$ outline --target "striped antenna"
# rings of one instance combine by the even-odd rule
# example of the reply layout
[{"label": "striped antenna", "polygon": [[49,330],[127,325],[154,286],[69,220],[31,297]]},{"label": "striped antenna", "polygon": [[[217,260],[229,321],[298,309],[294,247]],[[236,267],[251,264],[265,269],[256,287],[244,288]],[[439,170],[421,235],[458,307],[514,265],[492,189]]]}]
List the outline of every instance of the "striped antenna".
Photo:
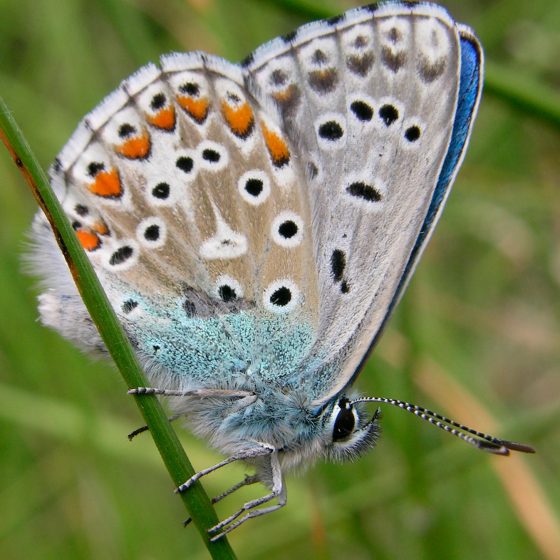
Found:
[{"label": "striped antenna", "polygon": [[530,446],[523,444],[500,439],[473,429],[423,407],[399,400],[381,397],[364,397],[351,401],[351,405],[362,402],[371,402],[387,404],[398,407],[422,419],[459,438],[465,442],[482,450],[499,455],[509,455],[510,451],[516,451],[526,453],[535,453],[535,450]]}]

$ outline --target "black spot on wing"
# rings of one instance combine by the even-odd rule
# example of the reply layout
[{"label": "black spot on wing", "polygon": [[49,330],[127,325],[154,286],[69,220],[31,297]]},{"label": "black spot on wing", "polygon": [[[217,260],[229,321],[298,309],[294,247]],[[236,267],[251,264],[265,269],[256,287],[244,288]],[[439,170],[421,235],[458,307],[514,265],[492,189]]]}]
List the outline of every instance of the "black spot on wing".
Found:
[{"label": "black spot on wing", "polygon": [[105,170],[105,164],[101,162],[92,162],[88,164],[87,168],[87,172],[89,176],[93,178],[100,172]]},{"label": "black spot on wing", "polygon": [[182,171],[186,173],[190,173],[192,170],[194,166],[194,162],[192,158],[191,157],[181,156],[176,161],[176,167]]},{"label": "black spot on wing", "polygon": [[160,236],[160,226],[156,224],[152,224],[145,229],[144,233],[144,237],[147,241],[151,241],[153,242],[158,240]]},{"label": "black spot on wing", "polygon": [[200,93],[200,86],[197,84],[193,82],[186,82],[179,87],[179,91],[192,97],[198,97]]},{"label": "black spot on wing", "polygon": [[263,190],[263,180],[255,178],[251,178],[246,181],[245,185],[245,189],[247,193],[254,197],[258,197]]},{"label": "black spot on wing", "polygon": [[284,70],[280,69],[275,69],[270,75],[269,79],[271,84],[278,86],[282,86],[286,84],[290,76]]},{"label": "black spot on wing", "polygon": [[125,123],[120,126],[118,130],[118,134],[120,138],[125,138],[129,137],[137,132],[136,128],[132,125],[128,123]]},{"label": "black spot on wing", "polygon": [[381,201],[381,193],[373,186],[367,184],[363,182],[355,182],[346,187],[346,192],[352,196],[363,199],[368,202],[377,202]]},{"label": "black spot on wing", "polygon": [[294,221],[290,220],[285,220],[287,221],[282,222],[278,228],[278,232],[280,236],[286,239],[290,239],[295,236],[298,232],[298,226]]},{"label": "black spot on wing", "polygon": [[89,210],[86,206],[81,204],[77,204],[75,207],[75,212],[80,216],[85,216],[89,214]]},{"label": "black spot on wing", "polygon": [[130,299],[129,299],[122,304],[122,309],[123,313],[128,314],[138,306],[138,302],[134,300]]},{"label": "black spot on wing", "polygon": [[372,107],[365,101],[358,100],[353,102],[350,106],[350,108],[353,113],[359,120],[365,122],[372,120],[374,111]]},{"label": "black spot on wing", "polygon": [[344,132],[340,124],[333,120],[331,120],[321,124],[318,129],[318,133],[320,137],[327,140],[334,141],[339,140],[343,136]]},{"label": "black spot on wing", "polygon": [[409,142],[414,142],[420,138],[421,132],[420,128],[418,126],[414,125],[406,129],[404,136]]},{"label": "black spot on wing", "polygon": [[227,284],[224,284],[219,287],[218,292],[221,299],[225,302],[229,302],[235,300],[237,296],[235,289]]},{"label": "black spot on wing", "polygon": [[164,94],[162,93],[158,93],[153,96],[151,100],[150,105],[151,109],[155,111],[160,109],[165,106],[166,102],[166,98]]},{"label": "black spot on wing", "polygon": [[330,263],[331,265],[331,275],[335,284],[340,283],[340,289],[341,293],[345,294],[349,292],[350,290],[348,283],[344,276],[346,268],[346,256],[345,252],[339,249],[336,249],[332,251]]},{"label": "black spot on wing", "polygon": [[292,294],[290,289],[286,286],[282,286],[276,290],[271,294],[270,299],[270,303],[276,306],[284,307],[290,302],[292,298]]},{"label": "black spot on wing", "polygon": [[344,271],[346,266],[346,258],[345,253],[341,250],[337,249],[332,252],[331,257],[331,272],[334,282],[340,282],[343,278]]},{"label": "black spot on wing", "polygon": [[109,264],[112,266],[118,265],[123,263],[127,260],[133,256],[134,252],[133,248],[127,245],[119,248],[112,254],[109,260]]},{"label": "black spot on wing", "polygon": [[210,163],[217,163],[220,159],[220,155],[217,151],[210,149],[204,149],[202,153],[202,158]]},{"label": "black spot on wing", "polygon": [[163,200],[167,199],[169,197],[170,191],[170,187],[168,183],[162,182],[158,184],[152,189],[152,195],[156,198]]},{"label": "black spot on wing", "polygon": [[387,127],[389,126],[398,119],[399,115],[398,111],[396,107],[390,104],[384,104],[379,110],[379,116]]},{"label": "black spot on wing", "polygon": [[325,52],[320,49],[316,49],[313,54],[312,59],[312,63],[316,65],[319,65],[324,64],[328,61],[328,57]]}]

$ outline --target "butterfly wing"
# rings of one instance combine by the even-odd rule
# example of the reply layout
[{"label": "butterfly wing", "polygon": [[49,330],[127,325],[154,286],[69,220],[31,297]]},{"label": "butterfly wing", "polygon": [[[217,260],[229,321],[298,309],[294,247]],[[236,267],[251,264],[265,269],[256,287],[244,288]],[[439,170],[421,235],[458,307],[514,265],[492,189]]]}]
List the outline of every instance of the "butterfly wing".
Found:
[{"label": "butterfly wing", "polygon": [[[205,383],[257,371],[260,379],[306,384],[306,394],[323,401],[352,380],[397,300],[430,233],[460,161],[479,96],[480,51],[476,40],[451,20],[445,11],[432,5],[392,5],[354,10],[331,22],[317,22],[262,47],[247,62],[244,68],[198,53],[165,57],[159,68],[151,64],[133,76],[84,120],[51,169],[51,179],[121,321],[147,364],[178,378],[180,383]],[[89,350],[103,347],[41,219],[36,228],[41,269],[50,290],[42,296],[42,319]]]},{"label": "butterfly wing", "polygon": [[[263,377],[288,375],[311,348],[317,323],[317,285],[312,248],[310,210],[303,189],[305,175],[280,126],[245,88],[240,67],[200,53],[164,56],[159,67],[150,64],[127,80],[83,121],[50,170],[52,182],[118,316],[153,376],[163,385],[175,378],[174,386],[231,384],[250,367]],[[43,219],[39,217],[36,229],[41,274],[47,276],[48,291],[40,297],[42,320],[90,351],[102,346]]]},{"label": "butterfly wing", "polygon": [[445,10],[433,5],[396,4],[353,10],[334,20],[307,25],[292,35],[260,47],[245,63],[245,77],[257,97],[276,106],[290,139],[298,145],[308,171],[307,193],[312,216],[314,251],[319,281],[319,321],[317,340],[308,358],[307,377],[316,403],[325,402],[354,379],[405,286],[436,221],[463,154],[480,95],[481,49],[470,32],[454,23]]}]

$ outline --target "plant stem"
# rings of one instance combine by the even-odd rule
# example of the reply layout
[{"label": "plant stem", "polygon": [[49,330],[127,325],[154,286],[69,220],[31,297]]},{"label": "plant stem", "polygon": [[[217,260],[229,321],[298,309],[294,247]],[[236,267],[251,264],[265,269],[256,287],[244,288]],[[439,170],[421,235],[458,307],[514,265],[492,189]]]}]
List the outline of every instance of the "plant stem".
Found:
[{"label": "plant stem", "polygon": [[[48,179],[36,159],[9,109],[0,96],[0,137],[20,170],[49,221],[85,304],[121,374],[129,389],[148,385],[134,352],[95,274],[92,266],[84,252],[59,202],[51,188]],[[150,395],[140,395],[134,397],[175,486],[179,486],[194,474],[194,470],[157,398]],[[221,560],[236,558],[227,540],[223,538],[214,543],[209,542],[207,530],[219,522],[209,499],[199,482],[180,495],[212,558]]]}]

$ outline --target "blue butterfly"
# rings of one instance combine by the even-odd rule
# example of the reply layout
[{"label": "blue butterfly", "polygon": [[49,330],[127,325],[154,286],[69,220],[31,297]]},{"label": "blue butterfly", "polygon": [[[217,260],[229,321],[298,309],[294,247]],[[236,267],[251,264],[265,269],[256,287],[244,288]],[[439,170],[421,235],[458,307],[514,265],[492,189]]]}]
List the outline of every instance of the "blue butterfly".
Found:
[{"label": "blue butterfly", "polygon": [[[271,489],[264,497],[251,501],[209,531],[215,540],[249,519],[275,510],[287,503],[283,472],[321,458],[343,461],[373,446],[378,436],[378,411],[369,416],[364,407],[368,402],[396,405],[487,451],[505,455],[511,450],[530,452],[530,447],[485,435],[413,404],[391,399],[358,396],[350,389],[406,286],[438,218],[465,153],[481,93],[483,53],[471,29],[454,22],[445,10],[433,4],[392,3],[355,9],[331,20],[312,23],[260,47],[239,66],[201,52],[169,55],[135,73],[84,119],[51,168],[51,181],[154,387],[134,389],[131,393],[166,395],[176,417],[184,417],[193,431],[228,456],[225,460],[196,474],[177,490],[183,491],[205,475],[235,461],[247,461],[257,470],[219,498],[258,481]],[[41,320],[90,352],[105,352],[42,215],[35,222],[37,268],[50,288],[40,296]]]}]

